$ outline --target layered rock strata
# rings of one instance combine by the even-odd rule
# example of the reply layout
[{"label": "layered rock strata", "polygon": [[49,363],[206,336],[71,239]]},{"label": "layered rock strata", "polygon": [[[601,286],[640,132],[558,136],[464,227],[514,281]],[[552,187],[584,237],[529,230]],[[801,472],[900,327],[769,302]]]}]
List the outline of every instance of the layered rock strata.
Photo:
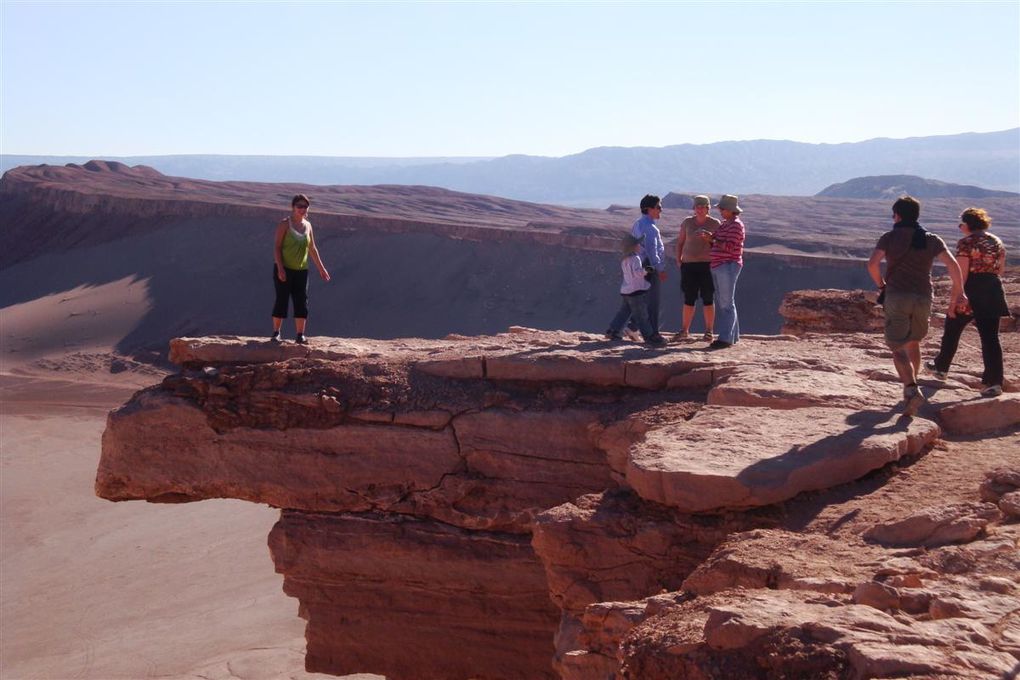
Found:
[{"label": "layered rock strata", "polygon": [[[470,678],[609,677],[621,667],[613,601],[633,601],[676,589],[732,534],[774,525],[782,501],[851,481],[890,462],[922,454],[940,434],[936,409],[957,406],[971,396],[964,385],[945,388],[919,418],[905,419],[896,414],[899,391],[873,336],[812,340],[751,335],[726,352],[708,352],[703,344],[679,344],[660,351],[581,334],[514,329],[500,336],[397,341],[318,339],[309,347],[242,338],[179,339],[172,342],[171,357],[182,370],[110,414],[96,484],[100,497],[182,503],[209,498],[238,498],[282,508],[270,538],[271,553],[287,593],[299,599],[307,627],[307,669],[331,673],[376,672],[391,678]],[[656,607],[682,603],[681,596],[659,595],[658,605],[632,604],[624,618],[638,622]],[[815,589],[844,593],[849,585],[835,578]],[[591,632],[600,625],[614,642]]]}]

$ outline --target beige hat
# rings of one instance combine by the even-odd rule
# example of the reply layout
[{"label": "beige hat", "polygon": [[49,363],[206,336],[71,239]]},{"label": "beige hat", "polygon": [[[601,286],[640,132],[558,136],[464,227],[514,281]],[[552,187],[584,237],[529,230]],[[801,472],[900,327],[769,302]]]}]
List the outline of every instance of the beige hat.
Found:
[{"label": "beige hat", "polygon": [[711,206],[711,201],[709,197],[705,195],[697,195],[693,197],[693,206]]},{"label": "beige hat", "polygon": [[734,195],[723,195],[716,206],[717,208],[729,210],[736,213],[741,213],[742,211],[738,204],[738,197]]}]

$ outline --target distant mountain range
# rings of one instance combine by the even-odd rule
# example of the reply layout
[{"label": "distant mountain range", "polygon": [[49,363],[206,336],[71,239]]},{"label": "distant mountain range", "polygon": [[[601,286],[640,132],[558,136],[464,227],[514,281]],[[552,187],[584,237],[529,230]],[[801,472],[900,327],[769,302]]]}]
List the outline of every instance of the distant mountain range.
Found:
[{"label": "distant mountain range", "polygon": [[[678,145],[662,147],[601,147],[562,157],[513,155],[496,158],[373,158],[182,155],[164,156],[107,157],[131,165],[146,164],[168,175],[200,179],[321,184],[389,184],[426,185],[535,202],[601,207],[614,203],[633,205],[643,194],[693,190],[709,193],[813,195],[830,185],[850,178],[878,175],[913,175],[1007,191],[1020,191],[1020,127],[1005,131],[896,139],[875,139],[856,143],[822,144],[761,140]],[[21,165],[83,163],[91,158],[4,155],[0,160],[0,171]]]},{"label": "distant mountain range", "polygon": [[990,190],[975,186],[950,183],[909,175],[882,175],[856,178],[843,183],[833,184],[815,195],[819,197],[848,198],[895,198],[902,195],[908,194],[917,198],[944,198],[955,197],[978,198],[999,198],[1020,197],[1020,193]]}]

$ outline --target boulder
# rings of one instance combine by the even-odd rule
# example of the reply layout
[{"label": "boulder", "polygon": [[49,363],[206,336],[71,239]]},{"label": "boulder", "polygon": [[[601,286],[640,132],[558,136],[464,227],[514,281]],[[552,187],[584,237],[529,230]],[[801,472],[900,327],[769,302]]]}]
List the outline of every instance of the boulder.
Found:
[{"label": "boulder", "polygon": [[834,408],[806,408],[791,410],[708,405],[689,420],[666,424],[649,430],[644,440],[632,445],[625,479],[641,497],[688,513],[765,505],[788,499],[802,492],[834,486],[854,479],[902,457],[919,452],[939,435],[939,427],[926,419],[901,419],[886,411],[861,412]]}]

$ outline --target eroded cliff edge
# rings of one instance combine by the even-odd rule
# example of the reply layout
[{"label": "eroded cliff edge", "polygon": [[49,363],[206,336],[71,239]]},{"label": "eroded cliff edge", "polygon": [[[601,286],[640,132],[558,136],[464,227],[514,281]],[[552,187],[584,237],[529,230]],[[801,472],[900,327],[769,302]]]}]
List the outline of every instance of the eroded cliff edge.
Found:
[{"label": "eroded cliff edge", "polygon": [[[954,668],[978,678],[1016,663],[1018,652],[1016,524],[1008,519],[1012,476],[999,473],[995,500],[937,514],[916,544],[997,540],[996,617],[956,615],[941,637],[910,632],[930,618],[935,595],[915,595],[906,608],[896,587],[932,585],[931,566],[867,573],[867,565],[904,558],[881,531],[828,571],[797,555],[838,554],[841,546],[787,532],[782,517],[788,499],[849,483],[896,461],[926,454],[945,427],[1015,428],[1020,421],[1020,394],[1006,394],[989,408],[974,400],[967,373],[939,387],[921,418],[899,419],[894,409],[900,395],[887,355],[874,335],[748,337],[726,352],[708,353],[700,343],[654,351],[585,334],[516,330],[499,336],[399,341],[320,339],[310,348],[243,338],[178,339],[170,354],[182,370],[110,414],[96,488],[105,499],[177,502],[226,497],[270,504],[283,510],[269,540],[274,561],[307,624],[307,668],[327,673],[378,672],[393,678],[607,678],[626,672],[631,677],[710,677],[713,668],[738,672],[773,647],[833,677],[881,668],[879,657],[926,654],[912,669]],[[826,620],[825,613],[843,622],[812,638],[802,632],[806,621]],[[891,589],[898,600],[865,602],[869,587]],[[880,635],[850,636],[861,607],[874,610],[859,627]],[[756,565],[729,558],[756,540]],[[755,616],[776,615],[758,626],[729,609],[746,605]],[[956,591],[946,582],[939,602],[951,601]],[[778,598],[805,600],[808,612]],[[781,566],[782,554],[800,566]]]}]

